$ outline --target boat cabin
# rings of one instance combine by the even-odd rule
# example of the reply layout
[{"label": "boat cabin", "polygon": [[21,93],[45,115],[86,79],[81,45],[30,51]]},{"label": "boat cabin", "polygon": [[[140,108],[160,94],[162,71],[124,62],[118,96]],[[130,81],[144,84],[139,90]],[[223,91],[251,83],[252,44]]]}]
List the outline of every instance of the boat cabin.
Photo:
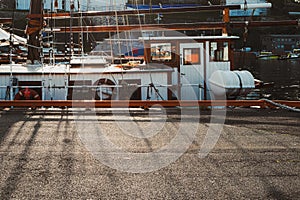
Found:
[{"label": "boat cabin", "polygon": [[[176,75],[172,77],[173,83],[171,84],[179,86],[177,93],[181,100],[202,100],[211,99],[212,97],[209,81],[213,73],[219,70],[224,71],[230,71],[234,69],[233,64],[233,48],[232,48],[234,41],[239,38],[235,36],[175,36],[170,37],[149,37],[139,38],[145,41],[145,59],[147,63],[151,63],[152,65],[159,64],[167,66],[171,68],[176,68]],[[240,87],[240,83],[236,83],[236,87]],[[233,72],[231,76],[237,76]]]}]

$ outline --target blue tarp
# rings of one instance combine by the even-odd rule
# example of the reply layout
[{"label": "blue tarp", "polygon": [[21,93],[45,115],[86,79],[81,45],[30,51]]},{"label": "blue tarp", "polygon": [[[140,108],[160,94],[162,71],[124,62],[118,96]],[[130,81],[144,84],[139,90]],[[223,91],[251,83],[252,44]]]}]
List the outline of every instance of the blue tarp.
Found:
[{"label": "blue tarp", "polygon": [[[255,16],[265,16],[267,13],[267,9],[265,8],[259,8],[257,9],[238,10],[230,10],[230,16],[233,17],[238,17]],[[245,4],[245,0],[226,0],[226,4],[229,5],[236,5]],[[268,1],[264,0],[253,0],[249,1],[246,1],[248,5],[249,4],[254,4],[265,3]]]},{"label": "blue tarp", "polygon": [[[88,11],[95,10],[114,10],[123,9],[124,7],[125,6],[121,6],[120,0],[116,0],[120,2],[120,3],[116,4],[112,4],[108,5],[107,0],[74,0],[75,11],[79,10],[78,9],[78,2],[80,3],[80,7],[81,11],[85,11],[90,10]],[[32,0],[16,0],[16,9],[21,10],[29,10],[30,6],[30,1]],[[51,3],[53,4],[52,7],[54,7],[54,0],[40,0],[44,2],[44,9],[49,10],[51,10]],[[70,11],[70,0],[64,0],[65,4],[65,11]],[[58,8],[59,10],[63,10],[63,0],[58,0]]]}]

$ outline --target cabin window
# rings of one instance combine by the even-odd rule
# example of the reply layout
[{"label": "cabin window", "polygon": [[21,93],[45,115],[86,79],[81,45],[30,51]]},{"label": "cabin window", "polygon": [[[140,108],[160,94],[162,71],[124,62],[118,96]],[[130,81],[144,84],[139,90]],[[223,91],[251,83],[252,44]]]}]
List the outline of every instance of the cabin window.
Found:
[{"label": "cabin window", "polygon": [[152,61],[168,61],[172,59],[171,52],[171,43],[155,43],[151,44],[151,57]]},{"label": "cabin window", "polygon": [[183,63],[184,65],[188,65],[201,64],[200,61],[200,49],[198,48],[184,48],[183,51]]},{"label": "cabin window", "polygon": [[228,61],[229,59],[229,46],[228,42],[210,42],[210,60],[213,61]]}]

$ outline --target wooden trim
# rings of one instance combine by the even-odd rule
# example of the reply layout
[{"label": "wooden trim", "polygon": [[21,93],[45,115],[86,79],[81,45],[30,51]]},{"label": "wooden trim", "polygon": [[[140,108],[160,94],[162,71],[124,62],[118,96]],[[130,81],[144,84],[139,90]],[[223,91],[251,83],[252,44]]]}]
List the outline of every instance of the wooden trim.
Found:
[{"label": "wooden trim", "polygon": [[[223,22],[208,22],[186,23],[164,24],[147,24],[137,25],[139,24],[131,25],[121,25],[117,26],[113,25],[107,26],[73,26],[72,28],[68,27],[59,27],[52,30],[51,31],[59,33],[72,32],[72,33],[89,32],[118,32],[133,30],[163,30],[192,30],[200,30],[219,29],[221,30],[227,27],[242,28],[246,26],[249,27],[257,27],[280,26],[298,26],[298,20],[283,20],[279,21],[253,21],[231,22],[233,21],[227,23]],[[45,32],[50,32],[50,29],[46,29]]]},{"label": "wooden trim", "polygon": [[0,24],[12,24],[12,18],[0,18]]},{"label": "wooden trim", "polygon": [[[201,107],[220,106],[229,106],[241,107],[259,106],[263,108],[268,107],[274,108],[274,106],[267,102],[263,100],[212,100],[192,101],[186,100],[180,101],[176,100],[160,101],[155,101],[133,100],[117,100],[113,101],[107,100],[100,101],[94,100],[36,100],[15,100],[13,101],[0,101],[0,107],[53,107],[83,107],[108,108],[112,107],[116,108],[137,107],[150,107],[158,104],[164,107],[177,107],[175,106],[184,107],[193,107],[197,106]],[[273,102],[283,104],[288,106],[300,108],[300,101],[292,101],[276,100]]]},{"label": "wooden trim", "polygon": [[[214,5],[210,6],[198,6],[192,7],[172,8],[150,9],[144,9],[128,10],[124,10],[102,11],[94,11],[82,12],[72,13],[72,15],[69,13],[48,13],[44,14],[44,18],[51,18],[64,19],[72,17],[73,18],[89,17],[100,16],[108,16],[135,15],[147,14],[168,13],[177,13],[206,11],[221,10],[226,9],[224,8],[233,9],[239,9],[242,7],[239,5]],[[28,17],[31,18],[30,14]]]}]

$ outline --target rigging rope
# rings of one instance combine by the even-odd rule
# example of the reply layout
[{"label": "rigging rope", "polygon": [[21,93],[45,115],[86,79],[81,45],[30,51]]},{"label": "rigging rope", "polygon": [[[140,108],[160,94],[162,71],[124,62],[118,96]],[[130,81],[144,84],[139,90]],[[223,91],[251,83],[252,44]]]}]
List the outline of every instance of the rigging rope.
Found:
[{"label": "rigging rope", "polygon": [[83,38],[83,24],[82,20],[83,22],[82,18],[83,18],[81,10],[80,1],[80,0],[77,1],[78,7],[78,11],[80,14],[79,22],[81,29],[79,36],[79,47],[81,52],[81,56],[85,55],[84,54]]},{"label": "rigging rope", "polygon": [[119,50],[118,54],[121,54],[121,48],[120,39],[119,26],[118,17],[117,10],[115,10],[115,18],[117,31],[118,45],[118,52]]},{"label": "rigging rope", "polygon": [[280,108],[283,109],[295,112],[300,112],[300,109],[295,108],[282,104],[278,103],[268,99],[260,99],[270,104]]},{"label": "rigging rope", "polygon": [[[131,40],[129,42],[130,48],[132,52],[131,51],[132,56],[134,56],[134,52],[133,41],[134,43],[133,39],[134,41],[133,34],[130,32],[129,31],[129,36]],[[126,16],[128,26],[129,24],[130,26],[128,16]],[[138,52],[137,53],[138,55]]]},{"label": "rigging rope", "polygon": [[245,0],[244,3],[244,11],[248,10],[247,9],[247,0]]},{"label": "rigging rope", "polygon": [[[143,32],[141,20],[141,15],[140,15],[138,6],[137,7],[137,13],[139,25],[139,28],[142,36],[143,36]],[[153,79],[152,75],[151,70],[149,70],[149,74],[151,83],[153,84]],[[144,55],[145,60],[148,61],[148,57],[147,53],[145,54]],[[145,49],[145,43],[144,39],[142,39],[143,46]],[[150,9],[152,9],[152,3],[150,0]],[[149,67],[149,64],[147,61],[146,65],[146,67]],[[139,1],[135,0],[136,5],[138,5],[138,3],[138,2]]]}]

